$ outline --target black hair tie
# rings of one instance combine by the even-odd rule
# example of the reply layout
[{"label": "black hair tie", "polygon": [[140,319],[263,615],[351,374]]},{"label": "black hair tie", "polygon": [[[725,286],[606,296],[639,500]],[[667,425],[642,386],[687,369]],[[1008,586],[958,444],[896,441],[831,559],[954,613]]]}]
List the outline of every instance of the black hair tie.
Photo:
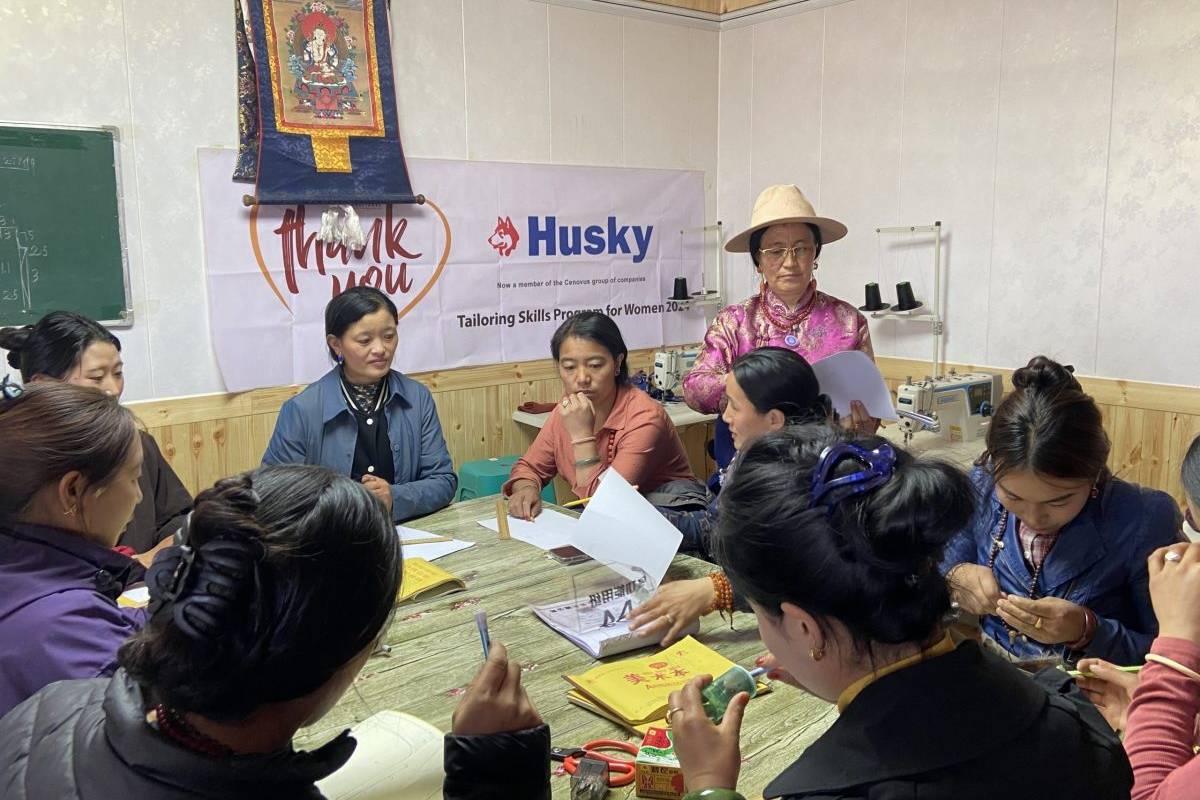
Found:
[{"label": "black hair tie", "polygon": [[197,547],[184,545],[167,548],[157,558],[147,574],[147,582],[152,599],[151,614],[170,608],[174,624],[189,638],[202,643],[216,643],[227,632],[236,616],[244,613],[247,599],[259,582],[258,569],[263,553],[260,543],[244,538],[218,538]]}]

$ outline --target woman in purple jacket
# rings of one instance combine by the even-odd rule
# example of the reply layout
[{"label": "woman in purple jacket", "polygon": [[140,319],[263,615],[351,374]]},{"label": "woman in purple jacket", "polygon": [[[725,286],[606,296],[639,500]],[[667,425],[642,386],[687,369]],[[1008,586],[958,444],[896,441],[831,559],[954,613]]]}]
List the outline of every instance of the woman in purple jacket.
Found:
[{"label": "woman in purple jacket", "polygon": [[0,716],[50,682],[73,678],[90,678],[113,674],[118,646],[144,624],[144,611],[119,608],[115,599],[144,572],[137,561],[112,550],[141,499],[142,447],[134,417],[113,398],[99,391],[60,383],[37,384],[24,389],[6,382],[0,386],[0,438],[5,454],[0,460],[0,632]]},{"label": "woman in purple jacket", "polygon": [[[347,731],[311,751],[295,750],[291,738],[300,727],[314,724],[332,708],[388,634],[403,570],[401,547],[391,518],[366,486],[319,466],[270,466],[220,481],[199,496],[177,544],[161,552],[148,572],[151,621],[119,649],[120,666],[111,679],[61,682],[43,689],[0,719],[0,788],[5,800],[131,798],[142,800],[318,800],[324,796],[316,784],[346,764],[357,744]],[[549,800],[550,733],[522,688],[520,665],[496,642],[454,713],[444,750],[446,800],[497,798]]]}]

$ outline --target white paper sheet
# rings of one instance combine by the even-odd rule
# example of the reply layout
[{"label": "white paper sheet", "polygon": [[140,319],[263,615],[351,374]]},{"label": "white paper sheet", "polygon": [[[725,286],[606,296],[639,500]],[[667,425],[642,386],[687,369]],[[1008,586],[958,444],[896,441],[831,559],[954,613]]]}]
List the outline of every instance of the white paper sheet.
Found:
[{"label": "white paper sheet", "polygon": [[409,715],[386,709],[352,727],[351,732],[357,742],[353,755],[344,766],[316,784],[329,800],[433,800],[442,797],[443,767],[443,733],[430,724]]},{"label": "white paper sheet", "polygon": [[142,607],[147,605],[150,599],[148,587],[144,585],[126,590],[118,599],[118,604],[127,607]]},{"label": "white paper sheet", "polygon": [[408,527],[403,525],[396,525],[395,528],[401,540],[402,544],[414,541],[426,540],[443,536],[444,535]]},{"label": "white paper sheet", "polygon": [[682,540],[682,534],[614,469],[610,467],[601,479],[599,486],[579,520],[577,535],[573,544],[599,562],[608,564],[629,579],[639,578],[638,567],[656,585],[660,584]]},{"label": "white paper sheet", "polygon": [[[545,508],[532,522],[517,519],[510,516],[508,520],[509,531],[512,538],[535,546],[543,550],[575,543],[579,522],[576,518]],[[478,521],[479,525],[498,533],[499,529],[497,518]]]},{"label": "white paper sheet", "polygon": [[453,539],[446,542],[436,542],[413,544],[402,544],[402,550],[404,558],[417,557],[432,561],[469,548],[474,546],[474,542]]},{"label": "white paper sheet", "polygon": [[879,419],[896,420],[895,402],[877,366],[866,354],[860,351],[842,351],[811,364],[818,380],[821,392],[829,396],[835,410],[843,417],[849,416],[851,412],[851,402],[857,400],[863,404],[871,416]]}]

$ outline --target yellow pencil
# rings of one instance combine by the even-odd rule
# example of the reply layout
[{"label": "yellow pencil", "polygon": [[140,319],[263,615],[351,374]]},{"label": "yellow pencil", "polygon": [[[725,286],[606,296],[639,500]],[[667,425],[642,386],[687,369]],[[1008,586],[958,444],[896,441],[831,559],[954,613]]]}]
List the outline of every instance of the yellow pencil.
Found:
[{"label": "yellow pencil", "polygon": [[[563,508],[574,508],[585,504],[590,501],[593,497],[587,497],[568,502],[562,505]],[[635,485],[631,487],[636,491],[639,487]]]}]

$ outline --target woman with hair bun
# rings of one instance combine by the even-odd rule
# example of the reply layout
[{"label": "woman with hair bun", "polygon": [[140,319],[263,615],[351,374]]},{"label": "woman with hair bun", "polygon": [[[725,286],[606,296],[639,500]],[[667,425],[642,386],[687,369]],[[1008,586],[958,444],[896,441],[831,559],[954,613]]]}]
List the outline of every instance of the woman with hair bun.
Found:
[{"label": "woman with hair bun", "polygon": [[[0,773],[9,798],[136,798],[140,800],[321,798],[315,783],[344,765],[356,746],[347,732],[311,752],[295,752],[291,743],[295,731],[324,717],[351,684],[389,626],[402,573],[401,547],[389,513],[366,486],[323,467],[296,465],[263,468],[221,481],[200,495],[178,545],[162,551],[146,576],[151,598],[149,623],[119,649],[119,668],[112,679],[62,682],[45,688],[0,720]],[[474,798],[477,784],[511,797],[548,799],[549,733],[521,687],[519,665],[509,663],[504,645],[496,645],[457,709],[446,745],[446,799]]]},{"label": "woman with hair bun", "polygon": [[[838,720],[762,791],[771,798],[970,798],[980,800],[1038,797],[1128,798],[1132,777],[1118,740],[1066,674],[1052,669],[1033,678],[969,640],[955,646],[942,624],[951,604],[948,589],[938,569],[944,545],[974,512],[974,491],[966,476],[945,461],[918,459],[876,437],[854,436],[829,426],[805,425],[762,436],[738,454],[734,474],[722,491],[714,547],[735,588],[749,599],[770,655],[762,660],[775,677],[839,706]],[[719,725],[708,720],[700,691],[712,678],[701,675],[668,698],[668,720],[691,800],[733,800],[741,761],[738,736],[747,694],[734,697]]]},{"label": "woman with hair bun", "polygon": [[995,412],[986,438],[986,451],[970,475],[980,498],[976,515],[948,547],[943,567],[956,603],[967,613],[981,616],[985,637],[1014,659],[1060,658],[1073,662],[1086,655],[1125,664],[1140,663],[1158,630],[1148,591],[1147,556],[1156,549],[1180,541],[1181,517],[1175,502],[1164,492],[1137,486],[1114,477],[1107,466],[1110,447],[1098,407],[1073,375],[1073,370],[1041,355],[1013,373],[1013,388]]},{"label": "woman with hair bun", "polygon": [[[27,384],[53,380],[97,389],[119,400],[125,388],[124,366],[119,339],[101,324],[83,315],[67,311],[52,311],[30,326],[0,329],[0,349],[6,350],[9,364],[20,371],[22,381]],[[153,559],[154,549],[178,531],[183,520],[192,507],[192,497],[165,458],[151,435],[141,430],[142,470],[139,480],[143,498],[118,541],[148,566]]]},{"label": "woman with hair bun", "polygon": [[[824,422],[832,416],[831,402],[820,390],[815,372],[803,357],[789,349],[771,346],[757,349],[738,357],[725,377],[725,395],[727,399],[722,415],[737,449],[743,448],[759,436],[795,424]],[[732,612],[737,601],[725,575],[717,570],[706,577],[669,582],[660,587],[652,598],[634,610],[630,620],[632,630],[656,631],[663,633],[662,646],[670,646],[699,618],[715,611]],[[710,537],[718,516],[718,494],[710,491],[707,505],[700,510],[682,511],[660,510],[684,536],[680,549],[711,562]],[[731,468],[719,473],[718,490],[731,473]]]}]

